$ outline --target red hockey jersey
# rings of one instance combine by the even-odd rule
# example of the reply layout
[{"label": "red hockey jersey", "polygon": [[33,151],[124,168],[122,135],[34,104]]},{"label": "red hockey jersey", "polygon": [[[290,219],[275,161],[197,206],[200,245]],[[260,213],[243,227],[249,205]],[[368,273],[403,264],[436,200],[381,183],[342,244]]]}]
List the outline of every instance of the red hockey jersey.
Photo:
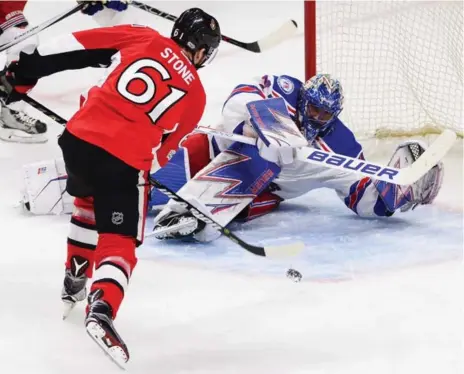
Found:
[{"label": "red hockey jersey", "polygon": [[21,74],[38,78],[63,70],[87,67],[107,67],[107,71],[98,84],[90,89],[83,105],[68,122],[67,127],[69,132],[86,141],[100,147],[137,169],[150,170],[154,154],[161,166],[167,162],[168,158],[178,147],[180,141],[193,130],[202,117],[206,102],[205,92],[195,68],[174,41],[161,35],[156,31],[148,27],[132,25],[123,25],[76,32],[70,36],[37,48],[33,55],[22,54],[20,60]]}]

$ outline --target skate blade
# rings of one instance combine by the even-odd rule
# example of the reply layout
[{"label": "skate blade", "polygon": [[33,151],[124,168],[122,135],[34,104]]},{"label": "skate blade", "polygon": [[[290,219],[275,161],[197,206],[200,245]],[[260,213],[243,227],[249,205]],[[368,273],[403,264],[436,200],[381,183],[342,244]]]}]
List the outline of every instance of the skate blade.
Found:
[{"label": "skate blade", "polygon": [[0,126],[0,139],[7,142],[18,143],[44,143],[48,142],[48,138],[43,134],[30,134],[26,132],[19,130]]},{"label": "skate blade", "polygon": [[104,340],[106,333],[104,329],[96,322],[89,322],[86,326],[87,333],[99,346],[104,352],[117,366],[123,370],[125,370],[128,357],[124,350],[119,346],[114,346],[108,347]]},{"label": "skate blade", "polygon": [[74,308],[76,304],[76,302],[69,301],[63,300],[63,312],[62,319],[65,320],[69,315]]}]

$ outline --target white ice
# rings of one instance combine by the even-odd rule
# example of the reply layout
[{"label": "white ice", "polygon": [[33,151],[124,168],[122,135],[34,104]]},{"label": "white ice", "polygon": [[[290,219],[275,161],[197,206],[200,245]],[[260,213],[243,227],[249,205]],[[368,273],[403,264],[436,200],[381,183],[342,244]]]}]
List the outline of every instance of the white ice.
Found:
[{"label": "white ice", "polygon": [[[303,255],[291,261],[271,261],[251,256],[224,238],[207,245],[162,243],[150,238],[138,251],[140,259],[116,323],[130,349],[131,361],[127,370],[132,373],[195,374],[225,373],[276,374],[385,374],[435,373],[456,374],[464,372],[463,352],[462,277],[463,219],[462,143],[445,160],[446,173],[443,189],[435,204],[407,214],[399,214],[387,220],[362,220],[350,213],[332,191],[318,191],[284,204],[279,212],[242,226],[232,226],[241,237],[253,243],[270,243],[302,240],[308,245]],[[24,163],[60,156],[55,137],[63,129],[49,120],[49,143],[40,146],[0,143],[0,373],[71,374],[118,373],[119,369],[109,361],[86,335],[83,327],[84,305],[78,306],[69,320],[62,322],[60,294],[65,254],[68,216],[31,217],[19,210],[19,169]],[[225,44],[214,64],[201,72],[209,96],[205,125],[217,119],[222,101],[233,86],[248,77],[268,72],[293,74],[303,78],[303,43],[300,35],[264,55],[254,55]],[[246,41],[260,37],[288,18],[302,22],[302,6],[298,3],[205,2],[200,5],[218,16],[224,34]],[[99,72],[89,69],[83,72],[66,72],[40,82],[32,96],[68,118],[77,108],[79,92],[98,77]],[[25,13],[36,24],[71,6],[73,2],[29,2]],[[96,26],[88,17],[77,15],[40,35],[45,39],[62,32]],[[194,3],[157,1],[150,5],[177,14]],[[133,16],[167,33],[170,26],[168,22],[134,11]],[[303,281],[295,284],[285,277],[287,267],[294,267],[303,273]]]}]

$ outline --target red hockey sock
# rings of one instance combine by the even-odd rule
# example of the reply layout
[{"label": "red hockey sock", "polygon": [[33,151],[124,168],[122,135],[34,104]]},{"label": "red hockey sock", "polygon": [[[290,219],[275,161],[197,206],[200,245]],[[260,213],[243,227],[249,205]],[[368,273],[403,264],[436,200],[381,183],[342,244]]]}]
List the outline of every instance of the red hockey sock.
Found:
[{"label": "red hockey sock", "polygon": [[101,289],[103,293],[102,299],[107,302],[113,309],[113,320],[116,316],[128,285],[131,274],[136,265],[137,261],[135,254],[136,242],[135,238],[115,234],[106,233],[100,234],[95,255],[95,262],[96,268],[91,288],[91,292],[97,289]]},{"label": "red hockey sock", "polygon": [[93,207],[93,202],[91,198],[75,198],[74,205],[74,210],[71,219],[67,242],[67,252],[66,269],[71,269],[74,276],[79,276],[84,273],[87,277],[92,278],[94,263],[94,256],[98,238]]}]

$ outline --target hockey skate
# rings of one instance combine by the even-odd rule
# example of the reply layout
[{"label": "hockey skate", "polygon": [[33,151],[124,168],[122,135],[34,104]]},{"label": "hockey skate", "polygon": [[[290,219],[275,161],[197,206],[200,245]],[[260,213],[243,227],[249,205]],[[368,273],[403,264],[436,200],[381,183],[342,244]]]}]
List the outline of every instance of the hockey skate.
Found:
[{"label": "hockey skate", "polygon": [[10,142],[29,143],[44,143],[48,140],[46,136],[47,129],[47,125],[43,122],[30,116],[22,111],[10,108],[0,102],[0,139]]},{"label": "hockey skate", "polygon": [[113,361],[121,368],[124,369],[126,364],[129,359],[129,353],[126,345],[117,332],[113,324],[112,309],[110,305],[101,299],[103,292],[101,289],[97,289],[90,293],[88,299],[89,307],[85,322],[86,330],[89,335],[111,359]]},{"label": "hockey skate", "polygon": [[159,220],[155,225],[152,235],[158,239],[162,240],[165,239],[188,239],[192,238],[194,234],[204,229],[206,224],[192,215],[191,213],[183,213],[171,212]]},{"label": "hockey skate", "polygon": [[88,265],[88,261],[83,258],[76,256],[71,259],[71,269],[66,269],[61,296],[64,305],[63,316],[63,320],[67,318],[72,310],[78,302],[85,300],[87,296],[87,288],[86,290],[87,277],[84,273]]}]

